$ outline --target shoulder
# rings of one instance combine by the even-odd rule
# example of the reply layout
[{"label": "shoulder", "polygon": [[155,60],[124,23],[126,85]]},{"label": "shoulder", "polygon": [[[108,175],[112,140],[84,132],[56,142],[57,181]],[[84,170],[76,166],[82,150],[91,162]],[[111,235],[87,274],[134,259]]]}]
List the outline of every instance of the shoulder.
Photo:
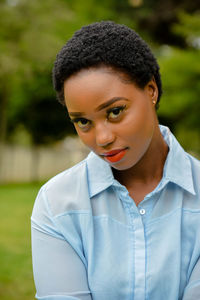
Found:
[{"label": "shoulder", "polygon": [[87,165],[86,159],[72,167],[60,173],[52,178],[46,183],[42,187],[40,193],[47,203],[50,210],[53,216],[64,214],[68,212],[80,211],[88,209],[89,203],[88,205],[89,197],[88,189],[87,170]]},{"label": "shoulder", "polygon": [[62,172],[53,177],[44,184],[43,187],[46,191],[51,192],[58,190],[60,191],[60,190],[72,187],[73,184],[78,181],[85,177],[86,169],[86,159],[84,159],[84,160],[70,168],[65,170]]}]

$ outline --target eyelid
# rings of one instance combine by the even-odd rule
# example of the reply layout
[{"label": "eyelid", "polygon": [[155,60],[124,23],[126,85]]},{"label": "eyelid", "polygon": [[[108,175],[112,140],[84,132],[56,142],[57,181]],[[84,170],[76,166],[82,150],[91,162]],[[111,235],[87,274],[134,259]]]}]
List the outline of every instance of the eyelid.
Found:
[{"label": "eyelid", "polygon": [[[116,109],[120,109],[122,113],[122,111],[126,108],[126,105],[119,105],[121,106],[117,105],[119,106],[115,106],[108,109],[106,111],[107,116]],[[70,117],[70,121],[74,124],[75,123],[77,123],[82,120],[87,120],[89,123],[90,121],[85,118],[81,117],[76,117],[78,118],[76,118],[71,119]]]},{"label": "eyelid", "polygon": [[76,123],[82,120],[85,120],[90,121],[85,118],[79,117],[77,118],[71,119],[70,117],[70,121],[73,123]]},{"label": "eyelid", "polygon": [[110,108],[105,112],[109,113],[113,111],[115,109],[121,109],[122,110],[126,108],[126,105],[121,105],[119,106],[115,106]]},{"label": "eyelid", "polygon": [[73,123],[75,123],[79,121],[81,119],[79,118],[75,118],[71,119],[70,117],[70,121]]},{"label": "eyelid", "polygon": [[122,112],[123,112],[126,107],[126,105],[122,105],[120,106],[116,106],[109,109],[108,109],[106,113],[107,113],[107,117],[109,117],[109,114],[115,110],[115,109],[119,109],[120,111],[119,116],[120,116]]},{"label": "eyelid", "polygon": [[[82,117],[78,117],[78,118],[71,119],[71,121],[74,125],[75,123],[77,127],[78,125],[78,128],[84,132],[88,131],[91,125],[91,121],[87,119]],[[82,120],[86,121],[86,124],[77,124],[82,121],[84,121]]]}]

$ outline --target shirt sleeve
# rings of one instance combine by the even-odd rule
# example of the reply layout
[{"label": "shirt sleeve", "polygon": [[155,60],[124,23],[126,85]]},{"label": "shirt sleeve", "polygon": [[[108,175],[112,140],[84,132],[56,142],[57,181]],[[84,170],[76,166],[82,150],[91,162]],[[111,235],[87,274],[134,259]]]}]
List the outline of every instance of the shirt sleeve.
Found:
[{"label": "shirt sleeve", "polygon": [[181,300],[195,300],[200,299],[200,258],[199,258],[193,270],[188,283],[184,291],[183,299]]},{"label": "shirt sleeve", "polygon": [[36,298],[40,300],[75,300],[79,299],[84,300],[91,300],[92,298],[91,293],[88,287],[87,276],[87,272],[85,266],[79,256],[74,249],[62,236],[49,214],[49,210],[45,201],[42,190],[38,196],[35,203],[31,219],[32,245],[32,255],[34,279],[37,293],[36,294]]}]

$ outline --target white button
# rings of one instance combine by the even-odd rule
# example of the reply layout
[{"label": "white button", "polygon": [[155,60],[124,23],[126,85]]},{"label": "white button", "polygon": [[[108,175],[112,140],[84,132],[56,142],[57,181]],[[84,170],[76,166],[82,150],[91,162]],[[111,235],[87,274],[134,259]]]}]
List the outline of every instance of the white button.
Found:
[{"label": "white button", "polygon": [[144,215],[146,211],[144,210],[146,209],[140,209],[140,214],[143,215]]}]

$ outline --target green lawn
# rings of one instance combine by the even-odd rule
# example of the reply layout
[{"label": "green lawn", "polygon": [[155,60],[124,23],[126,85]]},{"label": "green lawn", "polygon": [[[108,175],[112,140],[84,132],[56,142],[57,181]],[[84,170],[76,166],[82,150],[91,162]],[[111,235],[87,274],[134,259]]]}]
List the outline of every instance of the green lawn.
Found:
[{"label": "green lawn", "polygon": [[0,300],[30,300],[34,299],[35,290],[33,280],[32,272],[31,253],[30,230],[30,218],[34,200],[41,185],[42,184],[18,184],[14,185],[4,185],[0,186]]}]

